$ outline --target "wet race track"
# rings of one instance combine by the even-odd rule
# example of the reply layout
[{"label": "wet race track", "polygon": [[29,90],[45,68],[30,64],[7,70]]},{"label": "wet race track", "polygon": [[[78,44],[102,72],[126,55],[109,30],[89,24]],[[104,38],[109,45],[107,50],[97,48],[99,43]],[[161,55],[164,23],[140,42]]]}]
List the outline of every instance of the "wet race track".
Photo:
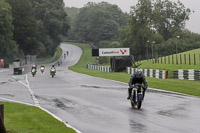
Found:
[{"label": "wet race track", "polygon": [[[69,51],[69,55],[64,59],[62,59],[62,64],[56,67],[57,72],[55,78],[53,78],[49,75],[50,67],[46,67],[44,74],[42,74],[38,71],[35,77],[32,77],[29,73],[27,77],[29,84],[29,90],[11,77],[7,79],[3,76],[10,72],[0,72],[0,97],[24,102],[34,104],[34,102],[30,96],[30,90],[33,92],[36,99],[42,107],[48,110],[79,130],[83,133],[162,133],[200,133],[199,123],[200,125],[200,99],[198,98],[155,91],[149,90],[146,94],[141,110],[131,108],[130,102],[126,100],[127,94],[127,89],[128,85],[118,82],[93,77],[73,72],[68,70],[68,66],[74,65],[79,59],[82,52],[80,48],[72,45],[61,45],[63,52]],[[15,89],[11,87],[14,85]]]}]

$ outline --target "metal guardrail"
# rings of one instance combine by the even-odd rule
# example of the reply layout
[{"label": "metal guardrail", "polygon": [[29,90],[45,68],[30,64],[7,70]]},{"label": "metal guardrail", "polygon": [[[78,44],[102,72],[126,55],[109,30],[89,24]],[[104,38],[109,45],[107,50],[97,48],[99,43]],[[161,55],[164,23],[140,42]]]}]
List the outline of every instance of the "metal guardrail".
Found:
[{"label": "metal guardrail", "polygon": [[91,64],[87,64],[87,68],[90,69],[101,71],[106,72],[111,72],[111,68],[109,67],[102,66]]},{"label": "metal guardrail", "polygon": [[[168,75],[168,72],[165,70],[149,69],[142,69],[143,71],[143,73],[145,76],[152,77],[160,79],[166,79]],[[112,72],[110,67],[108,67],[92,64],[87,64],[87,68],[90,69],[101,71],[106,72]],[[130,74],[134,74],[137,70],[137,68],[135,68],[127,67],[127,73]]]},{"label": "metal guardrail", "polygon": [[[168,75],[168,72],[165,70],[151,69],[140,69],[142,70],[144,75],[150,77],[152,77],[160,79],[167,79]],[[130,74],[135,74],[137,70],[137,68],[135,68],[127,67],[127,73]]]},{"label": "metal guardrail", "polygon": [[182,69],[177,70],[173,71],[173,77],[177,79],[181,79],[192,80],[200,80],[200,70],[190,69],[184,69],[186,70]]}]

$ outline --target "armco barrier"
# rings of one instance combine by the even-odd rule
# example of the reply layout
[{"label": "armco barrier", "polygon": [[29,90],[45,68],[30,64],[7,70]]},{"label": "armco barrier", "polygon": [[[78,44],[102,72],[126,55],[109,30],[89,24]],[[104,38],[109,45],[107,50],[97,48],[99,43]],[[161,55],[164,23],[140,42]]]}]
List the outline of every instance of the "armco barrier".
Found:
[{"label": "armco barrier", "polygon": [[87,68],[90,69],[96,70],[104,72],[111,72],[111,68],[109,67],[102,66],[91,64],[87,64]]},{"label": "armco barrier", "polygon": [[[167,71],[165,70],[149,69],[142,69],[143,71],[143,73],[145,76],[152,77],[160,79],[166,79],[167,77]],[[101,71],[106,72],[111,72],[111,68],[109,67],[102,66],[91,64],[87,64],[87,68],[90,69]],[[137,68],[133,68],[127,67],[127,73],[130,74],[134,74],[137,70]]]},{"label": "armco barrier", "polygon": [[[152,77],[160,79],[166,79],[167,77],[167,71],[165,70],[149,69],[140,69],[142,70],[144,75],[150,77]],[[130,74],[135,74],[137,70],[137,68],[135,68],[127,67],[127,73]]]},{"label": "armco barrier", "polygon": [[192,80],[200,80],[200,70],[196,70],[192,69],[184,70],[181,69],[173,71],[173,77],[177,79],[181,79]]}]

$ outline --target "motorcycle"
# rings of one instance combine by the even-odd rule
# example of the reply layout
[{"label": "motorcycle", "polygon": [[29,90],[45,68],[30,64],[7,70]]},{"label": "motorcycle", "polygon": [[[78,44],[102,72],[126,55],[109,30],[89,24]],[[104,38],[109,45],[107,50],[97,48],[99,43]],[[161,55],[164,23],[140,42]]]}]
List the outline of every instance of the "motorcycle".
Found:
[{"label": "motorcycle", "polygon": [[33,68],[31,72],[33,77],[36,75],[36,70],[34,69]]},{"label": "motorcycle", "polygon": [[52,77],[53,78],[55,76],[56,70],[55,68],[51,68],[50,73],[50,74]]},{"label": "motorcycle", "polygon": [[41,73],[43,73],[45,69],[46,68],[42,67],[40,69]]},{"label": "motorcycle", "polygon": [[135,108],[140,109],[143,101],[144,92],[143,94],[144,90],[144,89],[142,85],[140,84],[136,84],[132,89],[131,98],[130,99],[131,105],[133,108],[137,107]]}]

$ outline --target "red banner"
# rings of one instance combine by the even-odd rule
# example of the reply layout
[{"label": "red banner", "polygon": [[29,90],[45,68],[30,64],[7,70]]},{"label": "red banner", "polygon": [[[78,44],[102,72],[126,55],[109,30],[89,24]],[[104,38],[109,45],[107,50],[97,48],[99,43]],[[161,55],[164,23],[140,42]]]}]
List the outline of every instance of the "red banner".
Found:
[{"label": "red banner", "polygon": [[0,65],[3,66],[4,66],[4,59],[1,59],[0,61]]}]

